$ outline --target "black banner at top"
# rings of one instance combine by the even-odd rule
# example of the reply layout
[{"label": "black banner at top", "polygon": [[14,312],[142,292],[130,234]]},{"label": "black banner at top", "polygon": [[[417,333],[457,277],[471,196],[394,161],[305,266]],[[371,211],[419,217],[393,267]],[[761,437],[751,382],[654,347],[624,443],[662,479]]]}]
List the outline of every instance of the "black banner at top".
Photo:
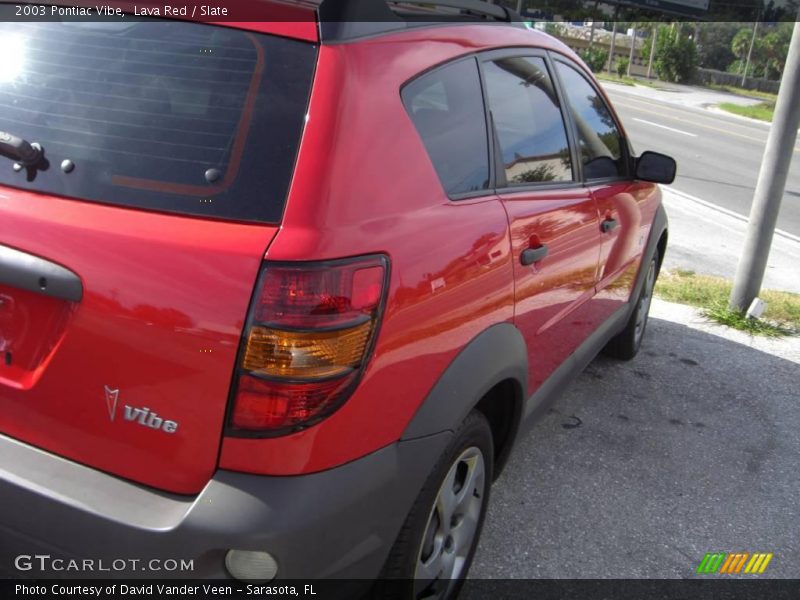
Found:
[{"label": "black banner at top", "polygon": [[437,0],[124,0],[59,0],[18,2],[14,0],[0,0],[0,21],[126,21],[150,18],[177,18],[203,22],[314,22],[318,21],[381,22],[407,19],[431,21],[460,21],[521,19],[526,21],[563,22],[608,21],[649,22],[700,21],[750,22],[761,21],[797,21],[800,8],[800,0],[503,0],[486,1],[484,9],[477,8],[474,1],[465,0],[463,8],[452,0],[437,6]]}]

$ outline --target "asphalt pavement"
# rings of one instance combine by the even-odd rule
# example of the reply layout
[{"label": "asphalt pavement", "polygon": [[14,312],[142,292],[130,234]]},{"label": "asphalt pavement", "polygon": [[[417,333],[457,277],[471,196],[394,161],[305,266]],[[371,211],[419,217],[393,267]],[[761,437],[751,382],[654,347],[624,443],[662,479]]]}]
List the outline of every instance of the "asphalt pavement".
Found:
[{"label": "asphalt pavement", "polygon": [[[674,189],[698,197],[744,216],[748,216],[769,130],[769,124],[709,109],[720,102],[751,104],[759,100],[689,86],[661,85],[661,89],[642,86],[629,86],[603,82],[605,87],[638,153],[649,149],[672,155],[678,163],[678,173]],[[777,228],[800,237],[800,140],[796,142]]]},{"label": "asphalt pavement", "polygon": [[706,552],[771,552],[775,555],[764,574],[756,577],[800,578],[800,484],[796,462],[800,452],[800,420],[798,384],[800,380],[800,339],[764,340],[706,322],[693,308],[655,300],[641,353],[628,363],[600,356],[593,361],[549,413],[519,440],[505,471],[495,485],[483,535],[470,575],[474,578],[693,578]]}]

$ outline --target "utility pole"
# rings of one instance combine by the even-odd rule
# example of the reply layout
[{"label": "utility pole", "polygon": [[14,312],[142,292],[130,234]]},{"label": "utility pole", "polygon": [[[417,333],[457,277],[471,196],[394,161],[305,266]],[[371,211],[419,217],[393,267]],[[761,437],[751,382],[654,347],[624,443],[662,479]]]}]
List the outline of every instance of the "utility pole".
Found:
[{"label": "utility pole", "polygon": [[733,310],[745,311],[757,296],[762,284],[774,232],[800,123],[800,22],[795,22],[772,123],[769,133],[751,208],[748,227],[728,306]]},{"label": "utility pole", "polygon": [[648,65],[647,75],[648,81],[651,77],[652,70],[656,46],[656,41],[659,29],[659,25],[655,24],[652,29],[652,38],[651,47]]},{"label": "utility pole", "polygon": [[609,74],[612,74],[612,66],[614,61],[615,45],[616,35],[617,31],[616,10],[615,8],[614,22],[613,23],[612,33],[608,63],[608,68],[607,70]]},{"label": "utility pole", "polygon": [[632,29],[631,45],[628,64],[627,69],[627,76],[630,77],[631,75],[631,70],[633,63],[634,59],[635,47],[636,47],[637,31],[635,25]]},{"label": "utility pole", "polygon": [[[754,24],[753,33],[747,56],[742,79],[741,87],[745,87],[747,75],[749,68],[750,63],[753,49],[756,38],[759,20],[756,20]],[[757,16],[758,19],[760,12]]]}]

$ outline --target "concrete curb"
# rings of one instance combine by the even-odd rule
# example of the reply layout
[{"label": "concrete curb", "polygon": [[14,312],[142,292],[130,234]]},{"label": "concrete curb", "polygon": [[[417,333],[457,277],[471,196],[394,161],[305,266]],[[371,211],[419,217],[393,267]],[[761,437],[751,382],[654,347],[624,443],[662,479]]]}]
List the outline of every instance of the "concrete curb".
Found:
[{"label": "concrete curb", "polygon": [[[670,222],[670,238],[664,264],[664,268],[690,270],[697,273],[733,279],[744,242],[748,219],[742,215],[707,201],[673,189],[669,187],[663,187],[663,200]],[[800,279],[797,275],[800,255],[800,237],[781,230],[776,230],[762,287],[769,289],[800,293]]]}]

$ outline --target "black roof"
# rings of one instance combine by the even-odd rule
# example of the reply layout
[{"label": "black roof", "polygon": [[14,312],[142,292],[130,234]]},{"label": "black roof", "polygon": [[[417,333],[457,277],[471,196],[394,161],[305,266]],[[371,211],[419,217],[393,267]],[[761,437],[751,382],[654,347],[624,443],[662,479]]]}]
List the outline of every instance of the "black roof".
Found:
[{"label": "black roof", "polygon": [[327,42],[343,41],[424,26],[446,23],[522,23],[521,17],[511,9],[482,0],[321,0],[317,7],[322,41]]}]

